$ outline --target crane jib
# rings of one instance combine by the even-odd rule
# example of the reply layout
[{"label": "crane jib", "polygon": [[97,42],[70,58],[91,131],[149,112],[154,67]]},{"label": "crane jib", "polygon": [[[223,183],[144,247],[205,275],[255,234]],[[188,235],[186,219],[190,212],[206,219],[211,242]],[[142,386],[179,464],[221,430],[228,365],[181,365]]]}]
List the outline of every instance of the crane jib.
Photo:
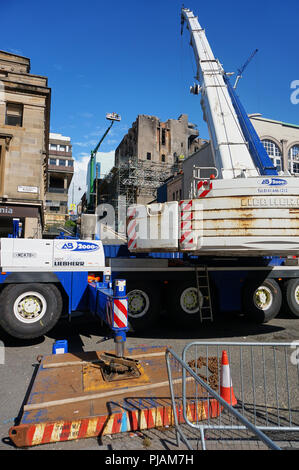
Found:
[{"label": "crane jib", "polygon": [[182,8],[182,21],[186,20],[187,28],[191,35],[191,45],[194,51],[198,69],[197,78],[200,82],[202,97],[201,103],[210,134],[212,148],[220,178],[230,179],[242,176],[253,177],[260,175],[277,175],[278,172],[262,143],[237,95],[219,61],[215,57],[206,36],[205,31],[200,25],[197,18],[190,10]]},{"label": "crane jib", "polygon": [[250,153],[255,165],[259,170],[261,175],[278,175],[278,172],[274,166],[268,154],[252,124],[247,114],[229,80],[227,76],[224,75],[224,79],[236,113],[242,130],[245,138],[248,143]]}]

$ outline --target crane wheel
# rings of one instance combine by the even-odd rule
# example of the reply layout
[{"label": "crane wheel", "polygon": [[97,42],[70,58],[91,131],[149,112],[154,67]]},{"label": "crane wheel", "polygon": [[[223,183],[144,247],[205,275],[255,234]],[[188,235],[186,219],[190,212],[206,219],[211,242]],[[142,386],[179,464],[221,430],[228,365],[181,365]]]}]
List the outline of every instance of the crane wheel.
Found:
[{"label": "crane wheel", "polygon": [[14,337],[22,339],[31,339],[39,337],[45,334],[55,326],[60,317],[62,309],[62,302],[61,293],[55,285],[44,283],[8,284],[1,293],[0,298],[1,311],[0,314],[0,325],[6,332]]},{"label": "crane wheel", "polygon": [[265,323],[276,317],[280,310],[282,303],[282,293],[279,284],[273,279],[266,279],[263,281],[250,281],[245,284],[243,294],[243,313],[257,323]]},{"label": "crane wheel", "polygon": [[286,308],[287,313],[291,315],[292,317],[299,318],[299,279],[295,278],[294,279],[290,279],[285,282],[283,288],[283,306],[285,310]]}]

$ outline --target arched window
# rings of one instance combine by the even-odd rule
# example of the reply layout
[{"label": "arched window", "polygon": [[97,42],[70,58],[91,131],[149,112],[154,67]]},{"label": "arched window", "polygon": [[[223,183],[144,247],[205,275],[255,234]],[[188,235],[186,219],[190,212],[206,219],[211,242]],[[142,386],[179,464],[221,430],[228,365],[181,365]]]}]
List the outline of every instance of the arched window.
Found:
[{"label": "arched window", "polygon": [[291,174],[299,174],[299,144],[291,147],[288,153],[288,168]]},{"label": "arched window", "polygon": [[266,140],[262,140],[262,142],[267,152],[273,163],[273,164],[277,169],[277,171],[282,171],[282,157],[281,152],[279,148],[276,143],[268,139],[264,139]]}]

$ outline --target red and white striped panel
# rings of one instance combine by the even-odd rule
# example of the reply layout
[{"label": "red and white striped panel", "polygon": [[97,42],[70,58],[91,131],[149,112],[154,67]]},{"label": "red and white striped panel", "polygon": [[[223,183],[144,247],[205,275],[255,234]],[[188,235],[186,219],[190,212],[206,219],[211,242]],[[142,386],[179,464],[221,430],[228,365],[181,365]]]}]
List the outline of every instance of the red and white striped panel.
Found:
[{"label": "red and white striped panel", "polygon": [[180,227],[181,233],[189,230],[192,230],[192,220],[182,220],[181,218]]},{"label": "red and white striped panel", "polygon": [[190,211],[183,212],[183,210],[180,214],[180,218],[181,222],[186,221],[191,221],[195,219],[197,215],[195,212],[188,212]]},{"label": "red and white striped panel", "polygon": [[197,197],[202,198],[204,197],[213,189],[211,181],[206,180],[204,181],[200,181],[197,185]]},{"label": "red and white striped panel", "polygon": [[137,226],[137,222],[135,218],[137,214],[137,208],[135,207],[129,207],[127,210],[127,216],[129,220],[128,224],[127,225],[128,247],[129,250],[133,250],[137,248],[137,232],[136,230]]},{"label": "red and white striped panel", "polygon": [[179,201],[179,207],[180,211],[184,211],[184,212],[188,211],[192,211],[194,204],[193,200],[183,200]]},{"label": "red and white striped panel", "polygon": [[[140,398],[140,409],[136,410],[125,410],[119,413],[115,413],[107,415],[82,418],[72,421],[63,420],[59,421],[23,424],[10,428],[9,433],[11,439],[17,447],[29,447],[44,444],[96,437],[100,435],[110,435],[124,432],[142,430],[175,425],[173,407],[163,399],[163,405],[158,401],[151,399],[152,404],[149,408],[149,398]],[[208,400],[198,401],[195,403],[187,403],[186,411],[189,421],[198,421],[219,416],[223,408],[219,404],[214,398]],[[176,408],[177,419],[179,423],[185,423],[184,419],[182,405]],[[130,392],[130,388],[128,388],[128,395]]]},{"label": "red and white striped panel", "polygon": [[127,226],[128,244],[128,249],[131,250],[136,249],[137,247],[137,233],[136,229],[137,225],[137,221],[133,219],[129,221]]},{"label": "red and white striped panel", "polygon": [[188,249],[194,248],[196,244],[195,241],[194,236],[194,232],[192,231],[185,231],[181,234],[180,241],[180,245],[181,249]]},{"label": "red and white striped panel", "polygon": [[192,199],[188,200],[183,200],[179,202],[180,220],[180,235],[179,242],[181,250],[192,251],[198,248],[198,244],[202,238],[202,230],[201,223],[203,220],[203,202],[199,199]]},{"label": "red and white striped panel", "polygon": [[128,305],[127,298],[123,298],[125,299],[114,299],[114,309],[113,314],[114,312],[113,327],[116,328],[127,328],[128,322],[127,313],[127,309]]},{"label": "red and white striped panel", "polygon": [[192,215],[195,208],[195,200],[183,200],[179,202],[180,218],[180,237],[179,241],[181,249],[194,249],[196,241],[192,228]]},{"label": "red and white striped panel", "polygon": [[197,199],[191,199],[189,200],[183,200],[179,201],[179,211],[182,212],[190,212],[201,211],[203,207],[203,202]]},{"label": "red and white striped panel", "polygon": [[129,219],[137,217],[136,216],[137,212],[137,208],[133,206],[129,206],[131,207],[128,207],[127,212],[127,216]]}]

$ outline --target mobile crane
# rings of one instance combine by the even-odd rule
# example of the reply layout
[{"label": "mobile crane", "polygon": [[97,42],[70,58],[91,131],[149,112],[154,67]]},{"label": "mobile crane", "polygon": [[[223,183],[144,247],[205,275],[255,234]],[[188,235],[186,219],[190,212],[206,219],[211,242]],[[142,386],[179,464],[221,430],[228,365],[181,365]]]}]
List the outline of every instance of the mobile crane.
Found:
[{"label": "mobile crane", "polygon": [[[39,322],[41,295],[36,295],[36,304],[27,298],[25,308],[20,296],[32,283],[40,283],[54,286],[60,300],[59,310],[66,311],[70,315],[86,301],[87,271],[103,271],[104,267],[111,270],[111,281],[120,278],[127,281],[128,321],[137,330],[155,322],[162,309],[169,313],[171,323],[176,319],[180,325],[188,323],[193,325],[205,320],[214,320],[214,312],[241,311],[260,323],[272,320],[279,312],[283,301],[286,308],[295,318],[299,318],[299,267],[296,259],[299,249],[299,191],[297,179],[287,174],[280,175],[266,152],[221,64],[215,59],[203,29],[191,11],[182,9],[182,24],[187,23],[197,63],[197,76],[199,83],[192,88],[195,94],[201,93],[201,103],[211,136],[211,143],[216,163],[210,178],[201,178],[196,172],[192,188],[192,197],[187,200],[127,208],[127,244],[103,244],[103,257],[96,268],[92,264],[83,268],[84,273],[59,273],[54,265],[48,273],[45,265],[40,275],[34,248],[28,250],[21,246],[24,240],[15,240],[14,248],[1,242],[0,263],[2,270],[0,277],[0,302],[6,302],[10,293],[6,314],[14,316],[14,333],[0,317],[2,327],[12,334],[30,336],[35,337],[46,332],[55,322],[43,330]],[[25,270],[28,259],[33,262],[30,272]],[[11,286],[23,284],[21,292]],[[73,262],[69,256],[62,263]],[[72,299],[69,303],[68,292],[72,292]],[[90,233],[90,239],[95,238],[95,233]],[[74,270],[69,264],[68,271]],[[57,254],[56,247],[52,253]]]},{"label": "mobile crane", "polygon": [[[186,272],[177,275],[175,286],[170,281],[170,292],[174,303],[180,304],[179,313],[191,314],[197,312],[204,319],[202,308],[209,312],[207,318],[212,319],[211,302],[205,305],[203,298],[218,298],[221,310],[229,299],[238,304],[241,311],[249,313],[259,321],[267,321],[278,314],[284,297],[286,308],[295,316],[299,317],[299,272],[294,258],[291,262],[289,256],[297,257],[299,248],[299,190],[297,179],[286,172],[279,175],[258,136],[231,83],[219,60],[215,58],[205,33],[192,11],[183,7],[181,14],[182,31],[185,22],[190,33],[197,66],[197,84],[190,89],[195,95],[201,94],[201,107],[209,130],[215,167],[210,169],[210,178],[200,177],[201,167],[194,167],[194,178],[189,200],[131,207],[129,211],[128,232],[128,247],[132,254],[160,251],[169,252],[174,256],[188,261],[185,268],[200,264],[206,276],[205,281],[200,281],[196,273],[195,280],[186,280]],[[212,294],[208,285],[209,277],[214,282]],[[149,233],[155,237],[141,236]]]}]

